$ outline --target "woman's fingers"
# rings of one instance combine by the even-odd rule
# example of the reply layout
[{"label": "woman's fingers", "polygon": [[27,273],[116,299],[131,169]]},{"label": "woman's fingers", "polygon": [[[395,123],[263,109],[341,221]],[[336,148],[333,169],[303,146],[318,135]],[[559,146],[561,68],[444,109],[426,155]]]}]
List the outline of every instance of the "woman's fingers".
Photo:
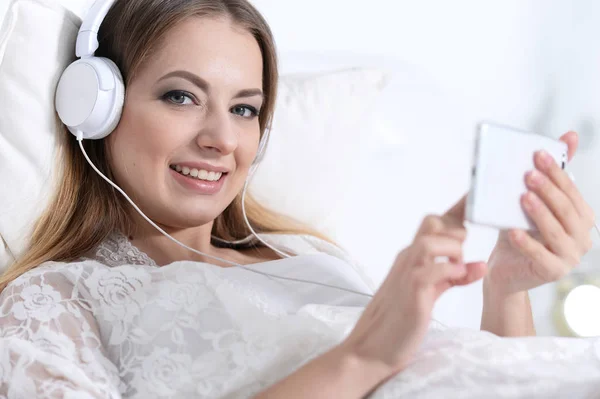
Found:
[{"label": "woman's fingers", "polygon": [[[526,178],[526,182],[528,186],[533,192],[525,195],[524,202],[525,207],[531,207],[535,213],[541,200],[543,206],[548,208],[567,233],[574,236],[579,236],[581,233],[581,217],[572,200],[548,177],[540,171],[536,170],[529,173]],[[546,213],[543,209],[541,213]]]},{"label": "woman's fingers", "polygon": [[468,285],[483,278],[487,271],[487,264],[484,262],[475,262],[467,264],[455,263],[446,263],[430,264],[417,272],[417,279],[424,285],[437,287],[439,295],[453,286],[463,286]]},{"label": "woman's fingers", "polygon": [[436,258],[441,257],[452,259],[458,262],[462,262],[462,241],[445,236],[435,236],[429,235],[418,237],[412,245],[412,258],[416,266],[435,262]]},{"label": "woman's fingers", "polygon": [[435,215],[427,215],[423,220],[419,228],[415,237],[416,239],[420,236],[436,234],[444,230],[445,226],[444,222],[442,220],[439,216]]},{"label": "woman's fingers", "polygon": [[453,285],[453,281],[463,279],[467,274],[467,270],[466,265],[459,263],[430,263],[421,269],[415,272],[415,282],[419,288],[434,287],[441,287],[440,294]]},{"label": "woman's fingers", "polygon": [[557,281],[562,278],[570,271],[570,267],[563,261],[550,251],[541,243],[526,232],[518,229],[509,231],[510,240],[513,246],[519,250],[525,257],[531,259],[534,270],[532,270],[543,282]]},{"label": "woman's fingers", "polygon": [[425,217],[415,237],[416,239],[421,236],[430,235],[443,235],[463,242],[466,238],[467,233],[465,227],[457,218],[448,216],[443,217],[435,215],[430,215]]},{"label": "woman's fingers", "polygon": [[571,161],[577,151],[577,150],[579,143],[579,138],[577,133],[573,131],[569,131],[562,136],[560,137],[560,141],[562,141],[567,144],[568,148],[568,160]]},{"label": "woman's fingers", "polygon": [[465,195],[443,215],[442,218],[450,221],[454,224],[458,224],[462,225],[464,221],[465,216],[466,208],[467,195]]},{"label": "woman's fingers", "polygon": [[463,277],[453,280],[452,283],[455,286],[465,286],[470,284],[481,279],[486,275],[487,271],[487,263],[483,262],[472,262],[465,265],[466,269],[466,273]]},{"label": "woman's fingers", "polygon": [[[543,172],[552,183],[568,198],[577,213],[588,222],[588,227],[592,228],[595,217],[594,212],[584,199],[581,193],[569,176],[555,161],[548,153],[542,151],[535,155],[535,162],[536,168]],[[563,210],[567,206],[562,203],[562,207],[559,211]]]},{"label": "woman's fingers", "polygon": [[537,227],[545,243],[551,251],[560,256],[567,256],[573,250],[572,245],[573,240],[550,209],[536,194],[530,192],[522,197],[522,204],[528,214]]}]

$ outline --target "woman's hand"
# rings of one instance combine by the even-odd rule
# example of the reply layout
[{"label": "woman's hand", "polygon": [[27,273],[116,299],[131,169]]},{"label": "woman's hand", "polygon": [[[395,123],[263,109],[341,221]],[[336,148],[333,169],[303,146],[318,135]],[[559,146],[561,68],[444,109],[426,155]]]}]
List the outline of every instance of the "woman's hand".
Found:
[{"label": "woman's hand", "polygon": [[[522,230],[513,230],[501,233],[489,261],[490,270],[485,282],[496,291],[508,295],[534,288],[547,283],[559,280],[579,264],[581,257],[591,249],[592,243],[590,234],[595,222],[594,213],[566,172],[547,154],[537,153],[535,157],[535,170],[530,172],[525,178],[529,192],[522,197],[522,206],[534,222],[539,230],[534,236]],[[569,132],[560,138],[569,146],[569,160],[575,154],[579,138],[575,132]]]},{"label": "woman's hand", "polygon": [[342,345],[361,361],[383,370],[384,378],[390,377],[405,368],[419,348],[429,325],[434,304],[441,294],[453,286],[468,284],[483,277],[487,266],[483,263],[463,264],[462,259],[462,246],[466,236],[466,231],[463,225],[465,202],[464,198],[443,216],[428,216],[423,222],[411,245],[398,255],[388,276],[366,309],[352,332]]}]

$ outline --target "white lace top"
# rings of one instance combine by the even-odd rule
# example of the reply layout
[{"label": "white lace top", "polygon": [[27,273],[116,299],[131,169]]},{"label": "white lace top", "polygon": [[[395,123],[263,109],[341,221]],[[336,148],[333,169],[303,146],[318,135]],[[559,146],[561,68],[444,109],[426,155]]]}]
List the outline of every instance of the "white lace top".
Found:
[{"label": "white lace top", "polygon": [[[333,285],[369,293],[372,287],[360,269],[335,247],[313,238],[296,236],[264,236],[272,243],[302,256],[238,268],[221,268],[198,262],[177,262],[160,268],[121,236],[116,234],[100,246],[94,257],[74,263],[47,263],[18,278],[0,295],[0,398],[248,398],[292,372],[306,362],[342,340],[355,323],[368,298],[327,286]],[[591,397],[600,395],[600,345],[598,340],[573,340],[552,338],[501,339],[489,333],[432,328],[413,364],[374,393],[373,398],[394,398]],[[323,283],[319,285],[274,278],[260,272]]]}]

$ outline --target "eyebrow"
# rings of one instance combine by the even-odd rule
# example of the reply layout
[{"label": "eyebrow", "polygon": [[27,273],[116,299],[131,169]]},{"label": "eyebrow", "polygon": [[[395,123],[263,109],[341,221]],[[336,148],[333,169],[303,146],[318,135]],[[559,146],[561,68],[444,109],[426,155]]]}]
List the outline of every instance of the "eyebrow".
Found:
[{"label": "eyebrow", "polygon": [[[210,86],[206,80],[195,74],[191,72],[183,70],[177,70],[168,73],[159,79],[159,82],[173,77],[179,77],[187,80],[207,93],[211,92],[210,91]],[[259,96],[264,99],[264,94],[262,90],[257,88],[251,89],[244,89],[239,91],[233,98],[245,98],[250,97]]]}]

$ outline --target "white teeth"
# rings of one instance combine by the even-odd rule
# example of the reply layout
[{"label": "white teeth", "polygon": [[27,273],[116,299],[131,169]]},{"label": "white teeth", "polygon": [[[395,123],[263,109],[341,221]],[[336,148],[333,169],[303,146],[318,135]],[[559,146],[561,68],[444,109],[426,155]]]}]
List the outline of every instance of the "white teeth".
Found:
[{"label": "white teeth", "polygon": [[206,170],[191,169],[188,167],[183,167],[178,165],[174,165],[173,169],[182,174],[188,176],[202,180],[213,181],[219,181],[223,174],[222,172],[216,172],[212,171],[210,172]]}]

